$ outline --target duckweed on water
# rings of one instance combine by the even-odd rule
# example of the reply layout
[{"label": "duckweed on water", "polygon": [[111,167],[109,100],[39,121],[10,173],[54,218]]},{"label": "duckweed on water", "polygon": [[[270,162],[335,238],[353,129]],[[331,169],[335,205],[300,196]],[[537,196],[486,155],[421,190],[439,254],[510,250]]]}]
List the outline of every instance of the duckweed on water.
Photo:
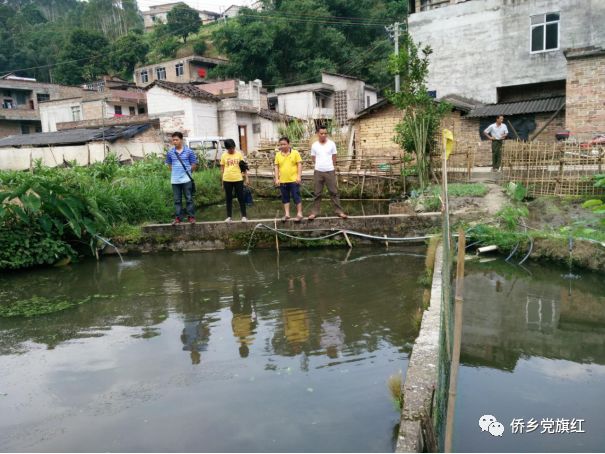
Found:
[{"label": "duckweed on water", "polygon": [[6,304],[0,305],[0,317],[8,318],[11,317],[31,317],[41,315],[49,314],[65,310],[91,301],[92,297],[87,297],[82,300],[67,300],[59,298],[52,299],[44,297],[35,296],[31,298]]}]

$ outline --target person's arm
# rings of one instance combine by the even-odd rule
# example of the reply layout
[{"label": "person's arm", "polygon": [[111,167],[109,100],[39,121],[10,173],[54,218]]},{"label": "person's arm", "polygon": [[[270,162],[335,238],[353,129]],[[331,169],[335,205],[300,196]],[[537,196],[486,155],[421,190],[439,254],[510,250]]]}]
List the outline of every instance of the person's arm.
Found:
[{"label": "person's arm", "polygon": [[166,164],[167,164],[170,171],[172,171],[172,162],[170,154],[170,152],[169,150],[166,156],[165,163]]},{"label": "person's arm", "polygon": [[315,167],[316,161],[316,152],[312,145],[311,150],[311,155],[313,167]]},{"label": "person's arm", "polygon": [[278,164],[274,164],[276,165],[274,167],[275,171],[274,177],[275,185],[279,185],[279,168]]},{"label": "person's arm", "polygon": [[190,154],[190,160],[191,168],[192,172],[196,171],[198,166],[197,163],[197,157],[193,151],[191,151]]},{"label": "person's arm", "polygon": [[[243,171],[245,172],[241,172],[244,179],[244,183],[247,187],[249,184],[249,180],[247,171]],[[244,160],[242,155],[240,153],[240,160]]]},{"label": "person's arm", "polygon": [[501,136],[501,140],[505,140],[507,137],[509,133],[508,129],[505,124],[504,127],[505,131],[502,137]]},{"label": "person's arm", "polygon": [[332,161],[335,168],[337,164],[337,150],[335,144],[333,144],[332,151]]},{"label": "person's arm", "polygon": [[221,179],[222,181],[224,173],[225,165],[221,163],[220,167]]},{"label": "person's arm", "polygon": [[494,138],[490,135],[491,129],[491,125],[483,131],[483,134],[490,140],[494,140]]},{"label": "person's arm", "polygon": [[297,184],[301,184],[302,180],[302,161],[299,161],[297,164]]}]

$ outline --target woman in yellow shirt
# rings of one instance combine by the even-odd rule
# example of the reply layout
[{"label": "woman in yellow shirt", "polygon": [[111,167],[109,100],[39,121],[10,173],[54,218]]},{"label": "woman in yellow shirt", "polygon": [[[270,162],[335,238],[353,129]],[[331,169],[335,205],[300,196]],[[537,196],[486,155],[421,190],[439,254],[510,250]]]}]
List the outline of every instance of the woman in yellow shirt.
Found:
[{"label": "woman in yellow shirt", "polygon": [[222,154],[220,163],[221,169],[221,176],[226,197],[226,201],[227,217],[226,222],[231,222],[232,218],[232,213],[233,191],[235,190],[243,222],[247,222],[246,211],[246,206],[244,200],[244,177],[246,185],[248,184],[248,177],[246,172],[242,172],[240,168],[240,161],[244,161],[242,153],[235,150],[235,142],[231,139],[226,139],[224,143],[227,151]]},{"label": "woman in yellow shirt", "polygon": [[302,172],[302,161],[299,152],[291,148],[289,140],[286,136],[279,139],[279,152],[276,153],[275,160],[275,185],[280,187],[282,202],[284,205],[285,216],[283,218],[284,221],[290,219],[290,201],[291,195],[294,200],[297,210],[296,222],[300,222],[303,218],[302,207],[302,201],[300,193],[300,188]]}]

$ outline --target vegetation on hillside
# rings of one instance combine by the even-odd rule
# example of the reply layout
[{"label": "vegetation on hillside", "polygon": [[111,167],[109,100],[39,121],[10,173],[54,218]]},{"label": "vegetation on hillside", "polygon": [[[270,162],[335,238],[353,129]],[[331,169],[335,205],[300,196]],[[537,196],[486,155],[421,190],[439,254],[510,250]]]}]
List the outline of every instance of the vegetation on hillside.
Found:
[{"label": "vegetation on hillside", "polygon": [[151,32],[143,34],[143,22],[136,0],[48,0],[43,2],[32,0],[3,0],[0,4],[0,74],[15,71],[20,75],[34,77],[41,81],[69,84],[78,84],[93,80],[103,74],[111,74],[130,79],[136,64],[155,63],[191,52],[226,57],[230,63],[217,69],[211,77],[236,77],[249,80],[260,78],[266,86],[312,82],[319,80],[321,69],[363,78],[381,90],[392,81],[385,63],[393,47],[383,26],[405,18],[406,6],[400,0],[360,0],[355,2],[342,0],[266,0],[262,12],[243,8],[239,16],[228,20],[201,26],[198,17],[192,9],[184,5],[172,10],[166,24],[157,24]]}]

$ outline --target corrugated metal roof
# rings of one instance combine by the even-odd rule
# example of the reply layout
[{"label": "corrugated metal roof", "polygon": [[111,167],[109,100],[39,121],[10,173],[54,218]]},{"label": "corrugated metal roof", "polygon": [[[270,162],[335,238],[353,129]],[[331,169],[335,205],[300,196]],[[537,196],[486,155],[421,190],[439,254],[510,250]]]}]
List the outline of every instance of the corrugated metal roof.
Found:
[{"label": "corrugated metal roof", "polygon": [[517,102],[496,104],[481,106],[474,109],[469,112],[465,117],[490,117],[498,115],[515,115],[532,113],[551,112],[555,112],[565,104],[565,96],[553,97],[538,99]]},{"label": "corrugated metal roof", "polygon": [[109,142],[113,142],[121,138],[130,138],[148,129],[151,125],[147,123],[145,124],[123,126],[115,126],[103,128],[87,129],[72,129],[53,132],[29,134],[11,136],[0,139],[0,147],[38,146],[53,145],[65,145],[87,143],[104,139]]}]

